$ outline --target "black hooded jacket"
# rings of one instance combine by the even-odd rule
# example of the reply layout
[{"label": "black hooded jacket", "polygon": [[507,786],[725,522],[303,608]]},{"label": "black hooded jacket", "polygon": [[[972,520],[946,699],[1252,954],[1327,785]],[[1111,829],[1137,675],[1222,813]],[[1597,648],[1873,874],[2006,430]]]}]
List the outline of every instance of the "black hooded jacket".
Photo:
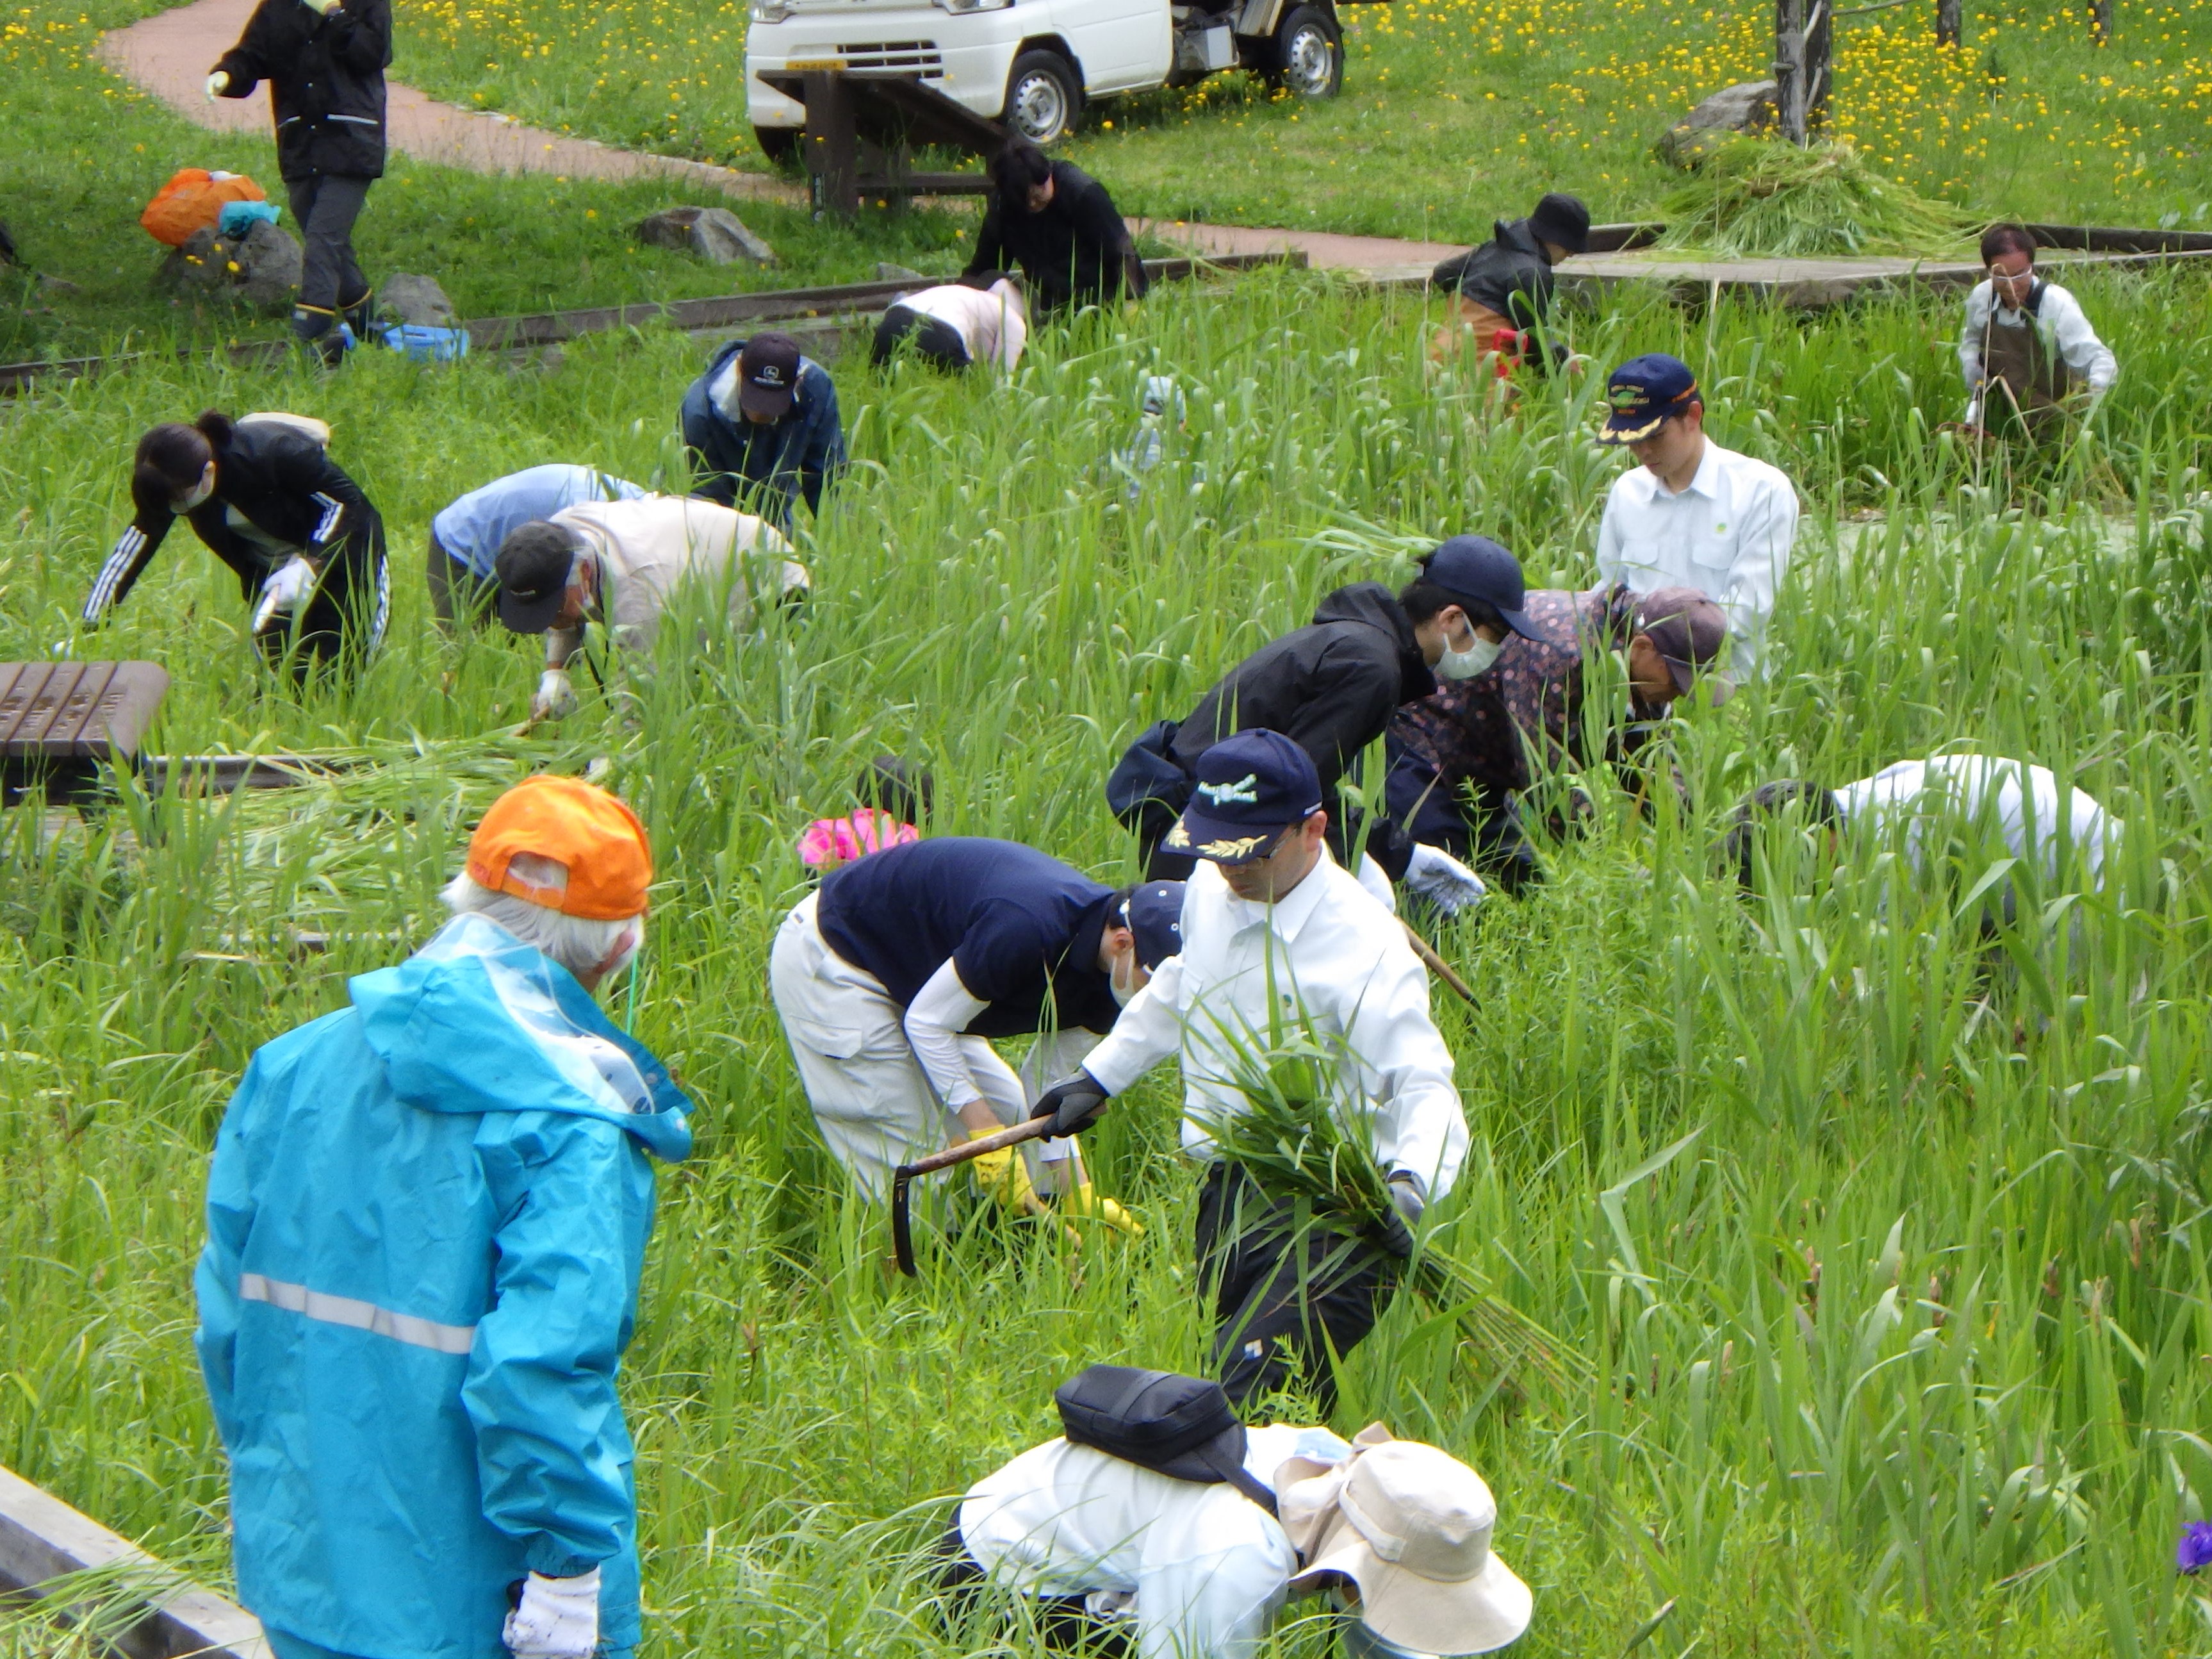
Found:
[{"label": "black hooded jacket", "polygon": [[222,96],[244,99],[265,78],[270,83],[281,176],[294,183],[321,174],[380,177],[385,168],[386,103],[384,71],[392,61],[391,0],[347,0],[324,16],[300,0],[260,0],[239,41],[214,67],[230,77]]},{"label": "black hooded jacket", "polygon": [[1456,292],[1506,320],[1517,329],[1532,329],[1547,318],[1554,290],[1554,275],[1528,219],[1495,222],[1493,240],[1442,262],[1432,271],[1431,284],[1437,290]]},{"label": "black hooded jacket", "polygon": [[1121,296],[1142,297],[1148,283],[1127,227],[1103,186],[1070,162],[1052,162],[1053,200],[1039,213],[1009,205],[994,193],[965,274],[974,275],[1018,266],[1029,286],[1032,311],[1041,314],[1077,304],[1102,304]]},{"label": "black hooded jacket", "polygon": [[[1296,741],[1312,759],[1331,811],[1330,840],[1341,858],[1350,814],[1336,804],[1339,782],[1382,732],[1399,705],[1431,695],[1437,686],[1404,611],[1389,588],[1367,581],[1341,588],[1323,597],[1311,625],[1275,640],[1247,658],[1205,695],[1177,729],[1169,753],[1186,773],[1194,774],[1199,758],[1214,743],[1240,730],[1273,729]],[[1366,849],[1395,880],[1403,875],[1412,844],[1400,831],[1378,820],[1371,829]]]}]

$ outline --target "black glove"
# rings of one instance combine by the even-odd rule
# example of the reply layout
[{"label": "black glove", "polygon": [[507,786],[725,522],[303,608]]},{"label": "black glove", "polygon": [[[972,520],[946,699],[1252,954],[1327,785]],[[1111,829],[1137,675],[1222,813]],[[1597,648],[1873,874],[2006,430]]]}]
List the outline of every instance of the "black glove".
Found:
[{"label": "black glove", "polygon": [[1073,1137],[1091,1125],[1100,1116],[1111,1096],[1089,1072],[1080,1070],[1072,1077],[1049,1086],[1040,1096],[1032,1114],[1032,1119],[1051,1118],[1054,1123],[1047,1138]]},{"label": "black glove", "polygon": [[1414,1176],[1402,1170],[1391,1175],[1385,1187],[1392,1206],[1381,1218],[1383,1247],[1401,1258],[1412,1256],[1414,1246],[1414,1233],[1426,1206]]}]

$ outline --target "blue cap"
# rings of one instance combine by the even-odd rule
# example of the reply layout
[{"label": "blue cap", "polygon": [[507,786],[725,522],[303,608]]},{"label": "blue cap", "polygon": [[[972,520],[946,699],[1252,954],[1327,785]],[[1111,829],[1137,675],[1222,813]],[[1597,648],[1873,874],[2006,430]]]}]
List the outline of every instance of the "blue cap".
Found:
[{"label": "blue cap", "polygon": [[1498,543],[1483,536],[1470,534],[1451,537],[1419,561],[1422,579],[1460,597],[1483,602],[1494,608],[1509,628],[1525,637],[1540,638],[1524,613],[1525,579],[1517,558]]},{"label": "blue cap", "polygon": [[1180,922],[1186,883],[1179,881],[1151,881],[1136,887],[1114,919],[1116,924],[1128,927],[1134,936],[1137,961],[1148,972],[1156,971],[1162,962],[1179,954],[1182,948]]},{"label": "blue cap", "polygon": [[1667,418],[1680,415],[1698,395],[1692,371],[1681,360],[1662,352],[1637,357],[1616,369],[1609,377],[1607,397],[1611,413],[1598,434],[1600,442],[1626,443],[1650,437]]},{"label": "blue cap", "polygon": [[1211,747],[1199,759],[1193,796],[1181,819],[1163,840],[1164,850],[1227,864],[1242,864],[1271,855],[1286,829],[1302,823],[1322,806],[1318,775],[1310,757],[1291,740],[1271,729],[1255,729],[1237,734]]}]

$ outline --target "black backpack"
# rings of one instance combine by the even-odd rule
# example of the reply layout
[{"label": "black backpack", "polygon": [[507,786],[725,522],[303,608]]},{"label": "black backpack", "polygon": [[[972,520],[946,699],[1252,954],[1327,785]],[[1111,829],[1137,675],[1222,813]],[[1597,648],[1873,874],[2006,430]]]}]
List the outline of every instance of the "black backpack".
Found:
[{"label": "black backpack", "polygon": [[1054,1394],[1066,1439],[1168,1477],[1202,1484],[1228,1484],[1272,1515],[1277,1514],[1276,1495],[1243,1466],[1246,1432],[1218,1382],[1171,1373],[1099,1363],[1088,1368],[1060,1387]]}]

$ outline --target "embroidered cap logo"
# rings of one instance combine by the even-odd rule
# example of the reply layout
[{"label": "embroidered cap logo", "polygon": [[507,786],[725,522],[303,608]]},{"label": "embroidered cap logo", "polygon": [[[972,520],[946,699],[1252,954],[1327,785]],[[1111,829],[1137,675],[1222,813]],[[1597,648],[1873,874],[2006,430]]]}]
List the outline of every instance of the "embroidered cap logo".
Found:
[{"label": "embroidered cap logo", "polygon": [[1206,796],[1217,807],[1231,802],[1257,805],[1257,772],[1250,772],[1237,782],[1215,784],[1199,783],[1195,787],[1195,792]]}]

